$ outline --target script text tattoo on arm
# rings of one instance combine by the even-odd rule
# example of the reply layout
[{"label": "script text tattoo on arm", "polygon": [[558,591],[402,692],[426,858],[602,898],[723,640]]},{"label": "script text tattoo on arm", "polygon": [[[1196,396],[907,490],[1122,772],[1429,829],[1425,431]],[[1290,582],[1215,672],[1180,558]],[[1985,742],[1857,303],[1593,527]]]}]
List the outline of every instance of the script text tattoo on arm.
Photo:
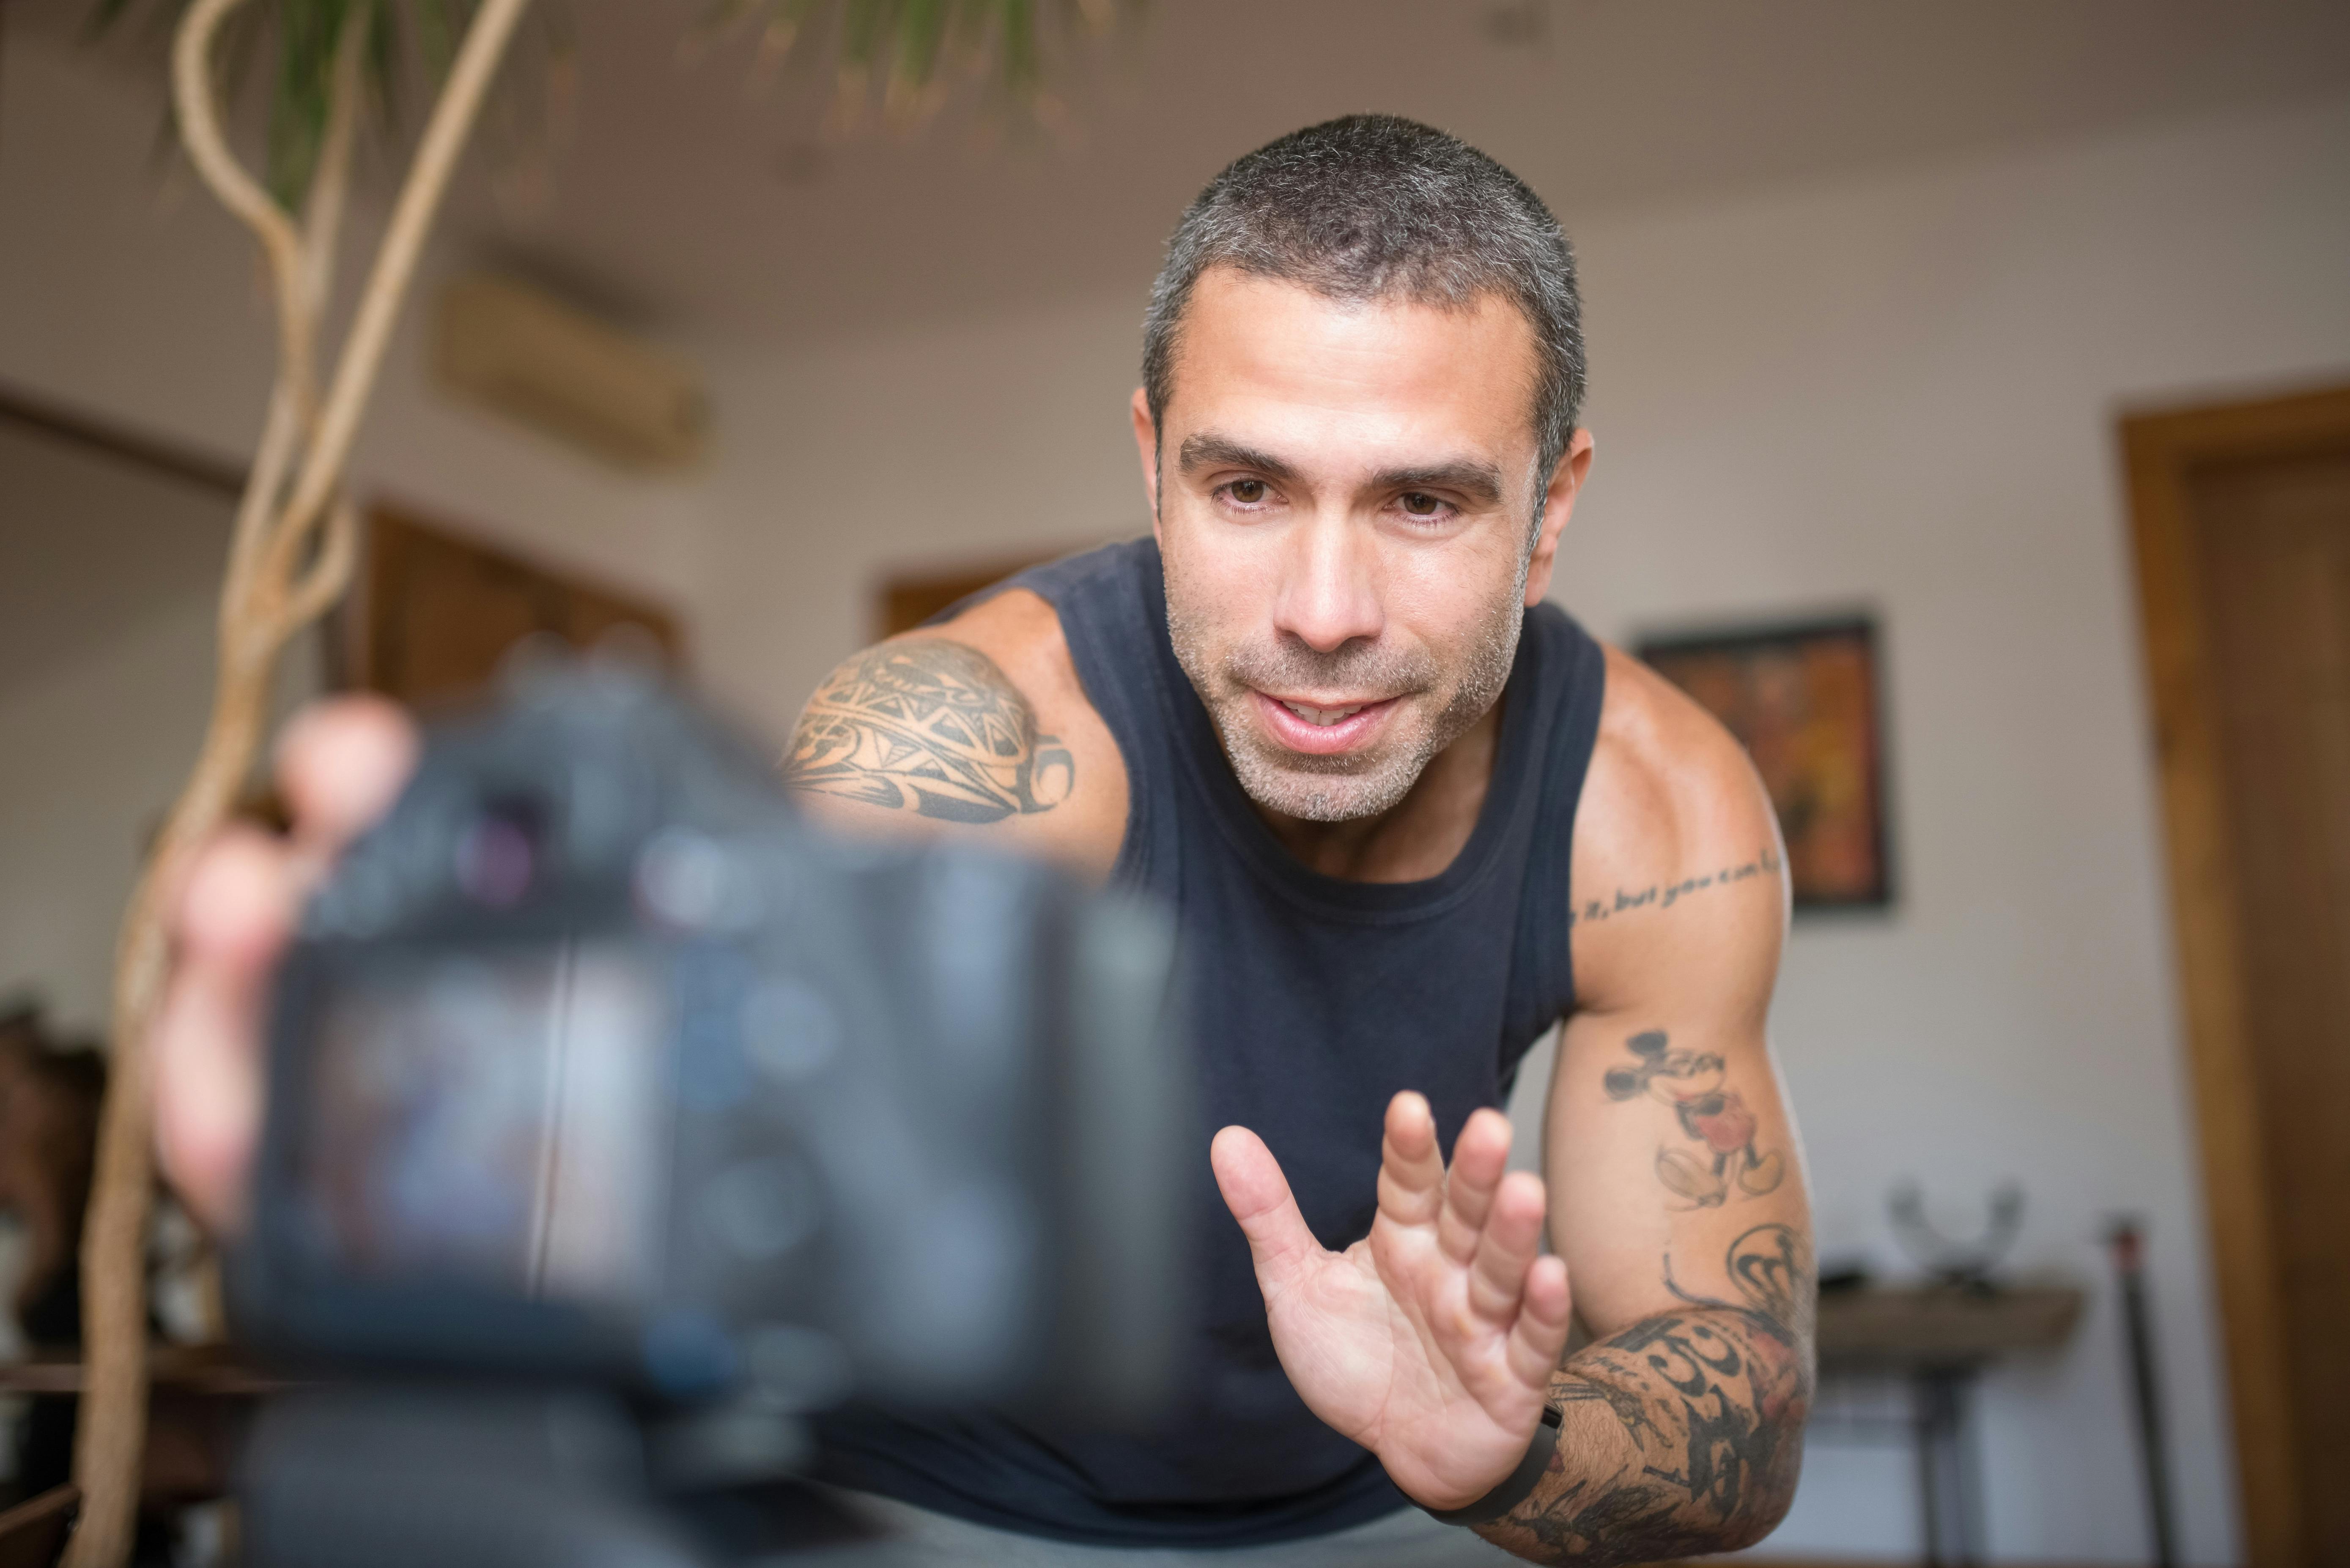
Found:
[{"label": "script text tattoo on arm", "polygon": [[1074,758],[1055,736],[1038,734],[1030,706],[998,665],[974,648],[942,639],[921,639],[880,644],[835,670],[804,711],[784,766],[785,782],[795,788],[951,822],[984,824],[1051,809],[1074,788]]},{"label": "script text tattoo on arm", "polygon": [[1774,851],[1766,847],[1747,862],[1665,883],[1651,884],[1638,890],[1619,887],[1612,899],[1588,899],[1569,911],[1569,929],[1590,922],[1607,920],[1627,913],[1646,910],[1668,911],[1690,896],[1727,885],[1779,873],[1783,862]]},{"label": "script text tattoo on arm", "polygon": [[1700,1147],[1695,1152],[1669,1145],[1659,1147],[1655,1167],[1660,1181],[1692,1209],[1721,1207],[1736,1192],[1757,1197],[1774,1191],[1783,1181],[1787,1162],[1782,1151],[1757,1151],[1758,1118],[1736,1091],[1725,1087],[1726,1065],[1721,1054],[1673,1048],[1665,1031],[1649,1029],[1627,1039],[1631,1064],[1608,1069],[1602,1082],[1609,1098],[1620,1102],[1646,1096],[1671,1108],[1681,1135]]},{"label": "script text tattoo on arm", "polygon": [[1783,1513],[1800,1468],[1801,1431],[1812,1397],[1813,1275],[1804,1238],[1786,1224],[1766,1224],[1740,1234],[1724,1258],[1736,1302],[1691,1294],[1675,1283],[1668,1257],[1664,1282],[1686,1308],[1652,1317],[1575,1354],[1553,1381],[1550,1399],[1573,1424],[1576,1407],[1606,1407],[1631,1454],[1602,1473],[1570,1474],[1573,1446],[1563,1440],[1548,1477],[1512,1515],[1483,1530],[1494,1541],[1536,1561],[1586,1563],[1636,1563],[1728,1550],[1759,1538]]}]

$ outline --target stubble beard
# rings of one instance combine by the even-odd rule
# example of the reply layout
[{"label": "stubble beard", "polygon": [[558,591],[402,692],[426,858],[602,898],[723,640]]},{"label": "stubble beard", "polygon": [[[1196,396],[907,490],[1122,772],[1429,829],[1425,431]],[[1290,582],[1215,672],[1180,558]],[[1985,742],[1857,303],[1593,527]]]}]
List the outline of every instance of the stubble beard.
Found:
[{"label": "stubble beard", "polygon": [[[1400,805],[1431,761],[1474,725],[1500,697],[1513,669],[1523,622],[1523,589],[1530,560],[1523,557],[1510,593],[1492,605],[1471,638],[1458,672],[1449,671],[1425,649],[1391,650],[1349,644],[1325,655],[1291,639],[1271,645],[1239,646],[1217,658],[1201,618],[1182,611],[1179,568],[1166,565],[1169,633],[1177,659],[1209,712],[1234,774],[1250,798],[1269,811],[1301,820],[1331,823],[1378,817]],[[1374,692],[1408,701],[1440,688],[1448,673],[1453,677],[1451,692],[1423,732],[1400,745],[1334,755],[1302,754],[1268,743],[1256,731],[1253,691],[1324,691]]]}]

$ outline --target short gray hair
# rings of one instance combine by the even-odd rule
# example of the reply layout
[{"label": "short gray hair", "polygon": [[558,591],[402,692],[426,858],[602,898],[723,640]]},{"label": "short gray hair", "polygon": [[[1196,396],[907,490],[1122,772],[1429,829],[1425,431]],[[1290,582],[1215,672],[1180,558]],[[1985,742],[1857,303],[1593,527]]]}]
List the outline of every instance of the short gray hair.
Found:
[{"label": "short gray hair", "polygon": [[1572,438],[1585,388],[1586,369],[1574,255],[1553,213],[1527,185],[1492,159],[1453,136],[1398,116],[1354,115],[1299,130],[1235,161],[1205,188],[1179,222],[1153,289],[1144,327],[1143,383],[1153,423],[1161,421],[1170,395],[1178,330],[1193,288],[1205,271],[1218,265],[1300,285],[1326,297],[1348,301],[1399,298],[1451,308],[1467,307],[1486,294],[1499,294],[1519,308],[1534,330],[1539,360],[1533,411],[1538,451],[1537,485],[1546,483]]}]

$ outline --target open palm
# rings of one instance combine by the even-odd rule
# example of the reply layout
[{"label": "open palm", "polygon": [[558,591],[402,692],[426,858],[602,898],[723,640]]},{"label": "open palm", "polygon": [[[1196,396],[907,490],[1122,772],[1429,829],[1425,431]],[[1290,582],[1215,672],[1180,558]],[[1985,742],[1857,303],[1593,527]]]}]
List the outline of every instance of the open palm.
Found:
[{"label": "open palm", "polygon": [[1407,1091],[1388,1106],[1377,1214],[1368,1235],[1338,1253],[1321,1247],[1305,1222],[1276,1159],[1255,1133],[1232,1126],[1217,1134],[1211,1155],[1222,1194],[1248,1237],[1278,1356],[1297,1392],[1319,1418],[1376,1453],[1397,1485],[1418,1502],[1444,1511],[1481,1498],[1512,1472],[1526,1451],[1568,1332],[1569,1287],[1563,1262],[1537,1254],[1545,1204],[1542,1180],[1525,1172],[1505,1174],[1511,1131],[1506,1118],[1490,1108],[1473,1113],[1460,1136],[1448,1173],[1426,1099]]}]

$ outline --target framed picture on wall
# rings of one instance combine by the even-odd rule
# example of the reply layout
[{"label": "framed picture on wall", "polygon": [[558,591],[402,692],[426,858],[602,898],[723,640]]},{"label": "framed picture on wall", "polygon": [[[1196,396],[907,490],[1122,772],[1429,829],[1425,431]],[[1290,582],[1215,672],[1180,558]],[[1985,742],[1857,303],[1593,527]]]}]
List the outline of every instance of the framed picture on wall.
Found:
[{"label": "framed picture on wall", "polygon": [[1872,618],[1856,617],[1701,631],[1642,639],[1638,656],[1717,717],[1747,749],[1770,794],[1786,843],[1794,903],[1801,909],[1884,907],[1892,901],[1883,763],[1883,730],[1877,629]]}]

